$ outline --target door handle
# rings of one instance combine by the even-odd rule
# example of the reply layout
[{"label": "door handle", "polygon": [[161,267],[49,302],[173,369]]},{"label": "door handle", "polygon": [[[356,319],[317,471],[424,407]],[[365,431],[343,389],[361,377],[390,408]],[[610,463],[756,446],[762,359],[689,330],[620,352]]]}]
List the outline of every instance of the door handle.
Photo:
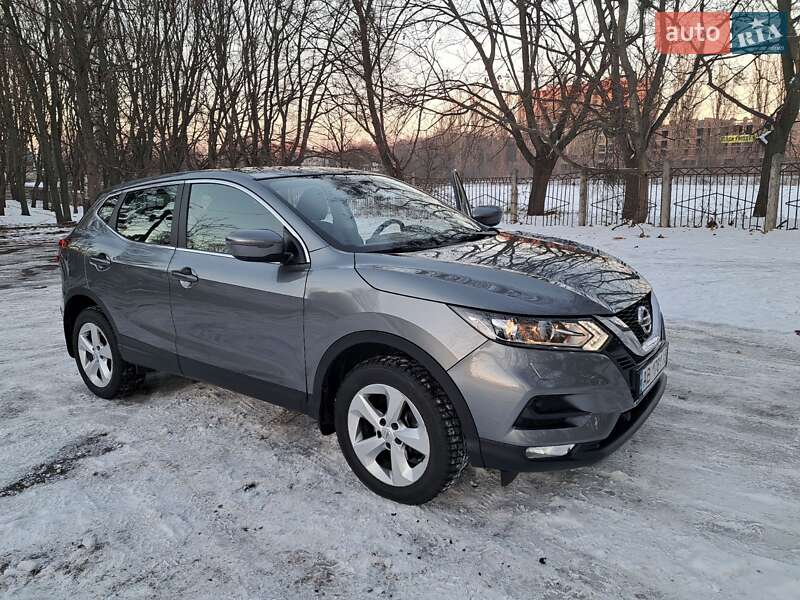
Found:
[{"label": "door handle", "polygon": [[108,256],[104,253],[100,253],[94,256],[93,256],[88,259],[90,264],[95,267],[97,271],[101,272],[111,268],[112,262]]},{"label": "door handle", "polygon": [[175,270],[171,271],[171,276],[179,281],[183,288],[188,288],[199,281],[199,278],[190,267],[185,267],[179,270]]}]

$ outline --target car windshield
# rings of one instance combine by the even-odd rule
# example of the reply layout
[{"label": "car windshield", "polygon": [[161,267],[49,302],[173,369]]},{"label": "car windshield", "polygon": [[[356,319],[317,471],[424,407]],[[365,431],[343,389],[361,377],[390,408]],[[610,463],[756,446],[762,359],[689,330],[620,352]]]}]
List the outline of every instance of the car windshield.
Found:
[{"label": "car windshield", "polygon": [[495,232],[418,190],[388,177],[366,174],[346,174],[279,178],[261,181],[270,191],[296,210],[312,227],[330,243],[342,249],[359,252],[399,252],[425,249],[467,241],[494,234]]}]

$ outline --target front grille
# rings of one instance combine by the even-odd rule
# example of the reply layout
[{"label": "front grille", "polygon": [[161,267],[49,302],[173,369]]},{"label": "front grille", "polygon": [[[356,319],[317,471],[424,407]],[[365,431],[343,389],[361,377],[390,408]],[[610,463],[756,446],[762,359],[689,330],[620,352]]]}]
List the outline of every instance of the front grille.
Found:
[{"label": "front grille", "polygon": [[638,316],[638,308],[643,305],[650,311],[652,319],[651,293],[647,293],[643,298],[619,312],[615,316],[622,320],[632,331],[641,344],[649,337],[644,331],[639,323]]},{"label": "front grille", "polygon": [[604,349],[603,352],[613,360],[622,373],[625,380],[629,387],[633,396],[636,397],[638,390],[637,370],[641,367],[657,353],[661,346],[655,349],[646,356],[640,357],[633,355],[616,337],[612,337]]}]

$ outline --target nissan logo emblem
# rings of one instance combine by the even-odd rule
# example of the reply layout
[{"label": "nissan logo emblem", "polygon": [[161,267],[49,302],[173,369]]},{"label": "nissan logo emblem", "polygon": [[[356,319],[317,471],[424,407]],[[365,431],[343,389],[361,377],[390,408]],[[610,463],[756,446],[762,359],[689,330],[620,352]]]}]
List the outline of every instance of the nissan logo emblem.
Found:
[{"label": "nissan logo emblem", "polygon": [[645,334],[649,336],[652,331],[652,317],[649,309],[645,306],[639,306],[637,312],[637,316],[638,322],[642,329]]}]

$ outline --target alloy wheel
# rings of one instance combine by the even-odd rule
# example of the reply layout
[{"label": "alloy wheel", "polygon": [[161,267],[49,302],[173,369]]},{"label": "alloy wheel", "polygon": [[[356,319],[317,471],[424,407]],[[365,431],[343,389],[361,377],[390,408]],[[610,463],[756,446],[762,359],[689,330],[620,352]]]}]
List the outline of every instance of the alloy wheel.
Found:
[{"label": "alloy wheel", "polygon": [[418,481],[425,473],[430,453],[430,440],[424,421],[418,409],[408,397],[396,388],[381,384],[371,384],[359,390],[351,400],[348,412],[348,427],[349,439],[356,456],[368,471],[382,483],[398,487],[405,487]]},{"label": "alloy wheel", "polygon": [[85,374],[94,385],[101,388],[107,386],[111,379],[113,371],[113,357],[109,341],[101,329],[95,323],[87,322],[80,329],[78,335],[78,353],[81,366]]}]

